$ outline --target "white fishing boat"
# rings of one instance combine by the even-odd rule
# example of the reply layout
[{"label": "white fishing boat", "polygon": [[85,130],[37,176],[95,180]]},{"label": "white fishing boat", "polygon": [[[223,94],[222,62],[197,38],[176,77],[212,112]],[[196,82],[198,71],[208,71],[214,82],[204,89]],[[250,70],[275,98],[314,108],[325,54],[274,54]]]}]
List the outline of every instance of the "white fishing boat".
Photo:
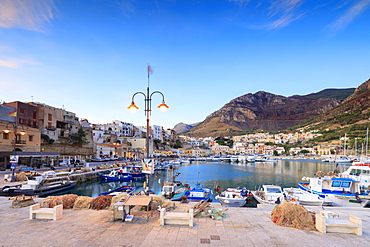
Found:
[{"label": "white fishing boat", "polygon": [[238,158],[238,162],[241,163],[245,163],[246,162],[246,158],[248,158],[244,155],[239,155]]},{"label": "white fishing boat", "polygon": [[255,162],[255,156],[253,155],[247,155],[246,160],[247,162],[251,163]]},{"label": "white fishing boat", "polygon": [[318,194],[309,193],[298,188],[284,188],[283,190],[286,200],[290,202],[296,202],[301,205],[308,206],[318,206],[327,205],[325,206],[331,205],[331,201],[325,201],[325,198],[321,198]]},{"label": "white fishing boat", "polygon": [[363,206],[369,206],[370,202],[370,164],[356,162],[348,168],[345,172],[337,173],[330,172],[326,174],[322,172],[317,172],[315,177],[304,177],[303,180],[307,180],[310,182],[302,182],[298,183],[299,188],[310,193],[317,194],[321,197],[330,199],[336,206],[354,206],[358,205]]},{"label": "white fishing boat", "polygon": [[283,202],[284,200],[284,194],[281,187],[277,185],[263,185],[261,190],[255,191],[251,191],[252,194],[257,201],[262,204],[263,203],[273,204]]},{"label": "white fishing boat", "polygon": [[231,207],[240,207],[244,206],[247,202],[248,196],[248,192],[245,188],[241,189],[237,188],[229,188],[223,192],[219,195],[218,195],[214,198],[219,201],[223,205]]},{"label": "white fishing boat", "polygon": [[34,196],[38,195],[39,196],[44,196],[68,189],[73,188],[77,182],[70,180],[69,175],[71,173],[60,172],[56,172],[52,171],[41,175],[32,176],[32,175],[27,176],[27,182],[26,184],[11,186],[5,186],[0,192],[0,196],[15,196],[19,195]]},{"label": "white fishing boat", "polygon": [[238,156],[236,155],[232,155],[230,158],[230,162],[234,162],[232,163],[238,162]]},{"label": "white fishing boat", "polygon": [[256,158],[255,156],[255,162],[277,162],[278,160],[276,158],[272,157],[261,156],[257,156]]}]

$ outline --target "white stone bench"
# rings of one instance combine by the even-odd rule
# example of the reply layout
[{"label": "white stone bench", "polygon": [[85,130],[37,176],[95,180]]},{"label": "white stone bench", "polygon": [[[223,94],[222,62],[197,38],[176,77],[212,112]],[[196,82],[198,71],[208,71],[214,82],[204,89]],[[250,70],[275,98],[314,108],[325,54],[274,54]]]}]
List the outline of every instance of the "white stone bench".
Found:
[{"label": "white stone bench", "polygon": [[192,227],[193,227],[193,221],[194,217],[193,213],[193,209],[190,209],[188,213],[184,212],[166,212],[166,208],[162,208],[160,212],[160,225],[164,226],[165,225],[186,225]]},{"label": "white stone bench", "polygon": [[328,218],[320,214],[316,214],[316,228],[319,232],[326,233],[352,233],[358,235],[362,235],[362,219],[352,216],[349,217],[349,220],[332,219],[328,219]]},{"label": "white stone bench", "polygon": [[56,206],[52,208],[41,208],[39,204],[35,204],[35,205],[30,206],[30,219],[46,219],[57,220],[62,218],[63,216],[63,205],[61,204]]}]

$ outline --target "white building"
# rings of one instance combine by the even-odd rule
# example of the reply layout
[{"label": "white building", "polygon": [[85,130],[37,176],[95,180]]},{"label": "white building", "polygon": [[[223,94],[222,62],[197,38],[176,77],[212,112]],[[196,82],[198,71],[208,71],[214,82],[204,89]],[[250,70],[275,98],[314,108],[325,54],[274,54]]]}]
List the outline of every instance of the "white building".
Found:
[{"label": "white building", "polygon": [[162,143],[163,139],[163,128],[161,126],[153,125],[152,128],[152,134],[151,132],[152,139],[157,139],[161,141]]}]

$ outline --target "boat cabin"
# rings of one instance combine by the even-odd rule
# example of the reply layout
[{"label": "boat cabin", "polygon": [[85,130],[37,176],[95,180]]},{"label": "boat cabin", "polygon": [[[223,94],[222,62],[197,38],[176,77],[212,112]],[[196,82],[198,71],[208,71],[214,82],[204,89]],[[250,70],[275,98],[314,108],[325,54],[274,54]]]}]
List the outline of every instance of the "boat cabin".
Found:
[{"label": "boat cabin", "polygon": [[239,198],[247,196],[247,190],[245,188],[241,189],[232,188],[228,188],[228,189],[221,193],[222,198],[223,197],[230,198]]},{"label": "boat cabin", "polygon": [[351,178],[342,178],[320,177],[312,177],[311,179],[310,177],[310,182],[309,186],[313,191],[326,193],[339,192],[352,193],[350,194],[360,193],[359,181],[355,180]]},{"label": "boat cabin", "polygon": [[267,200],[274,201],[278,200],[278,197],[280,201],[283,201],[284,199],[284,195],[281,187],[277,185],[263,185],[263,191],[265,195],[267,198]]}]

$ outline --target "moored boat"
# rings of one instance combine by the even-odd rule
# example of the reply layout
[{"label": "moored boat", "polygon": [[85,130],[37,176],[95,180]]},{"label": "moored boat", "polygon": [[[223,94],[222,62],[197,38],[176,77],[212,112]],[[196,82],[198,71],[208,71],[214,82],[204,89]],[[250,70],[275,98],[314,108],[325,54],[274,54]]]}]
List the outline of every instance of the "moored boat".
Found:
[{"label": "moored boat", "polygon": [[132,179],[132,176],[127,174],[121,173],[117,170],[113,170],[108,173],[103,173],[99,174],[101,178],[102,179],[108,181],[127,181]]},{"label": "moored boat", "polygon": [[138,179],[145,178],[146,176],[146,174],[142,172],[142,166],[121,166],[119,170],[119,173],[122,175],[128,175],[132,176],[133,179]]},{"label": "moored boat", "polygon": [[135,189],[136,191],[136,186],[130,185],[124,185],[115,189],[105,192],[99,194],[99,196],[102,195],[106,195],[115,196],[119,195],[123,193],[131,194]]},{"label": "moored boat", "polygon": [[77,182],[70,180],[68,176],[58,177],[58,173],[53,172],[54,177],[51,177],[45,174],[41,175],[33,176],[27,176],[27,183],[25,184],[13,186],[5,186],[0,193],[1,196],[15,196],[19,195],[32,196],[44,196],[59,192],[65,190],[69,189],[74,187]]},{"label": "moored boat", "polygon": [[370,186],[370,164],[360,163],[355,163],[344,172],[338,173],[330,172],[326,174],[322,172],[317,172],[315,177],[304,177],[303,180],[307,180],[310,182],[302,182],[298,183],[299,188],[305,191],[316,194],[323,198],[328,198],[335,204],[339,206],[353,206],[357,205],[368,206],[370,202],[369,190]]},{"label": "moored boat", "polygon": [[161,194],[164,197],[172,200],[175,201],[181,200],[181,196],[184,195],[187,190],[189,190],[189,188],[187,184],[185,184],[185,185],[180,182],[177,181],[173,182],[166,182],[168,181],[164,182],[163,183]]},{"label": "moored boat", "polygon": [[306,206],[321,206],[325,204],[326,206],[331,204],[331,202],[327,201],[325,203],[325,199],[316,194],[309,193],[298,188],[284,188],[283,190],[286,200],[292,202],[296,202],[301,205]]},{"label": "moored boat", "polygon": [[248,196],[248,192],[245,188],[241,189],[237,188],[228,188],[219,195],[218,195],[214,198],[219,201],[223,205],[231,207],[240,207],[244,206],[247,202]]},{"label": "moored boat", "polygon": [[279,203],[284,201],[284,195],[281,187],[277,185],[263,185],[261,190],[255,191],[251,191],[251,192],[256,200],[260,203],[265,203],[272,204]]},{"label": "moored boat", "polygon": [[185,196],[186,196],[188,201],[202,201],[200,200],[207,201],[212,201],[211,197],[212,191],[212,189],[211,188],[203,187],[196,187],[192,189],[185,192]]},{"label": "moored boat", "polygon": [[230,162],[238,162],[238,156],[237,155],[234,155],[230,156]]}]

